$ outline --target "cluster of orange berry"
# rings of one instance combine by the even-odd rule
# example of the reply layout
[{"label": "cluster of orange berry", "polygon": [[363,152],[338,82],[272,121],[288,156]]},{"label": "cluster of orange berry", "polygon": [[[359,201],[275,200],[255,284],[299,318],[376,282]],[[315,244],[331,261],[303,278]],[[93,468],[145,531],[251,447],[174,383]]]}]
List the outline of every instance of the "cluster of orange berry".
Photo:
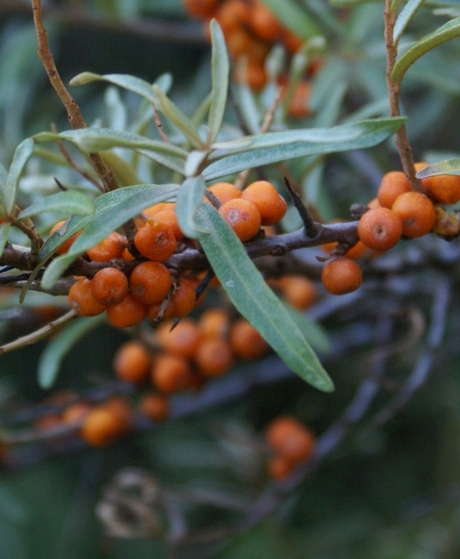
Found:
[{"label": "cluster of orange berry", "polygon": [[[97,271],[91,279],[79,277],[69,290],[68,298],[71,307],[79,314],[85,316],[95,316],[106,311],[109,322],[116,327],[123,328],[137,324],[147,317],[151,322],[175,318],[181,318],[189,314],[197,302],[195,289],[199,281],[198,274],[183,274],[175,286],[166,262],[176,252],[179,242],[194,244],[190,239],[185,239],[178,225],[174,203],[161,203],[148,208],[136,222],[138,227],[133,240],[138,254],[136,259],[128,250],[126,238],[117,232],[112,232],[102,241],[86,252],[88,259],[94,262],[113,263],[134,260],[139,261],[128,275],[116,265],[109,265]],[[258,235],[261,227],[275,224],[284,216],[287,209],[286,201],[268,181],[255,181],[242,191],[230,183],[216,183],[209,188],[220,213],[242,242],[249,241]],[[76,236],[59,245],[58,253],[66,253]],[[59,222],[52,231],[61,227]]]},{"label": "cluster of orange berry", "polygon": [[[378,189],[377,197],[368,204],[368,209],[359,220],[358,229],[359,242],[345,256],[333,259],[325,265],[322,271],[322,281],[327,291],[336,295],[352,292],[360,286],[362,281],[362,272],[360,266],[353,260],[368,252],[380,253],[394,247],[402,237],[413,238],[424,236],[433,230],[441,234],[441,228],[436,226],[442,211],[438,204],[454,204],[460,200],[460,176],[441,175],[422,179],[421,182],[424,192],[412,191],[408,179],[402,171],[392,171],[385,174]],[[418,171],[425,167],[427,163],[415,163],[415,170]]]},{"label": "cluster of orange berry", "polygon": [[[283,44],[289,54],[295,53],[303,43],[302,39],[283,26],[272,12],[259,0],[182,0],[186,10],[190,16],[208,21],[213,17],[217,20],[222,29],[231,58],[236,61],[242,57],[246,57],[248,63],[236,69],[235,80],[247,83],[251,89],[258,90],[262,89],[267,83],[267,75],[264,62],[274,43]],[[290,107],[290,115],[299,117],[308,115],[306,100],[309,95],[310,88],[307,78],[299,83]],[[316,68],[316,62],[308,69],[307,74],[312,73]],[[205,29],[210,28],[207,22]]]},{"label": "cluster of orange berry", "polygon": [[283,415],[276,418],[268,425],[265,431],[265,439],[271,453],[268,463],[268,473],[270,477],[276,480],[281,480],[287,477],[293,470],[296,466],[310,458],[314,449],[315,441],[315,436],[312,430],[305,426],[292,416]]}]

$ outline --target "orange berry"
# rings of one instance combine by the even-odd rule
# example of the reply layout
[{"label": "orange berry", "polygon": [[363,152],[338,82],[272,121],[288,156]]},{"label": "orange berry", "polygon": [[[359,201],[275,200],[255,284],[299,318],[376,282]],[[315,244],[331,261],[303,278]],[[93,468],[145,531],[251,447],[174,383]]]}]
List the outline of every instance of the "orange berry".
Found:
[{"label": "orange berry", "polygon": [[182,230],[180,229],[176,213],[174,210],[169,209],[165,209],[160,211],[155,214],[155,221],[165,224],[170,226],[177,241],[181,240],[184,236]]},{"label": "orange berry", "polygon": [[314,434],[311,430],[300,423],[296,418],[289,416],[282,416],[273,420],[268,426],[265,433],[265,437],[268,445],[279,455],[287,459],[291,464],[295,464],[305,460],[310,457],[314,448],[315,438]]},{"label": "orange berry", "polygon": [[201,336],[197,325],[192,319],[183,318],[171,331],[171,328],[174,323],[171,321],[163,323],[157,328],[156,333],[159,343],[166,352],[180,356],[185,358],[189,358],[193,357],[197,349]]},{"label": "orange berry", "polygon": [[127,296],[129,286],[127,276],[119,269],[111,267],[100,269],[91,280],[91,289],[94,299],[103,306],[107,306],[119,303]]},{"label": "orange berry", "polygon": [[395,246],[401,237],[403,232],[403,224],[397,215],[391,209],[381,207],[368,210],[360,219],[358,225],[358,234],[361,241],[368,247],[373,250],[380,251],[385,251]]},{"label": "orange berry", "polygon": [[231,326],[229,334],[229,343],[236,357],[247,360],[257,360],[267,353],[269,347],[266,341],[252,325],[241,317],[240,319],[235,320]]},{"label": "orange berry", "polygon": [[105,402],[104,407],[112,411],[115,416],[119,419],[121,425],[121,429],[120,433],[121,435],[125,434],[131,430],[133,426],[133,416],[131,406],[125,398],[121,396],[113,396]]},{"label": "orange berry", "polygon": [[88,256],[92,261],[103,262],[107,262],[112,259],[121,258],[125,247],[126,247],[126,241],[124,237],[115,231],[111,233],[104,239],[91,248],[86,251]]},{"label": "orange berry", "polygon": [[81,277],[71,287],[68,294],[68,300],[70,305],[79,315],[86,316],[95,316],[101,314],[107,308],[95,300],[95,299],[92,293],[91,284],[91,280]]},{"label": "orange berry", "polygon": [[131,253],[127,247],[126,246],[123,250],[121,258],[126,261],[130,261],[135,260],[135,258]]},{"label": "orange berry", "polygon": [[156,422],[164,421],[169,416],[169,403],[168,398],[160,394],[154,393],[144,394],[139,403],[139,410],[144,416]]},{"label": "orange berry", "polygon": [[149,219],[154,219],[156,214],[163,211],[167,210],[174,211],[176,204],[173,202],[161,202],[156,204],[155,204],[146,208],[142,211],[142,214]]},{"label": "orange berry", "polygon": [[144,345],[135,340],[131,340],[122,344],[115,353],[113,360],[113,368],[118,378],[124,381],[134,383],[141,383],[148,379],[152,359],[151,355]]},{"label": "orange berry", "polygon": [[261,219],[261,224],[265,226],[277,223],[285,214],[287,210],[287,203],[270,182],[261,180],[254,182],[246,187],[242,194],[242,198],[255,204],[260,213]]},{"label": "orange berry", "polygon": [[[162,306],[162,302],[147,306],[147,319],[151,322],[156,322],[157,318]],[[161,320],[167,320],[173,316],[173,307],[169,301],[162,315]]]},{"label": "orange berry", "polygon": [[120,303],[111,306],[107,308],[107,318],[112,325],[119,328],[123,328],[135,325],[139,323],[145,318],[147,311],[147,307],[139,301],[129,292],[126,297]]},{"label": "orange berry", "polygon": [[353,259],[358,259],[365,255],[365,254],[370,252],[368,247],[360,240],[359,240],[354,246],[349,249],[345,255],[347,257]]},{"label": "orange berry", "polygon": [[430,199],[424,194],[417,192],[409,192],[403,194],[397,198],[392,207],[392,211],[402,222],[403,230],[403,234],[409,237],[420,237],[430,232],[435,224],[436,218],[436,211],[434,206]]},{"label": "orange berry", "polygon": [[70,405],[62,412],[62,422],[68,424],[77,424],[81,422],[86,416],[92,407],[86,402],[81,401]]},{"label": "orange berry", "polygon": [[[67,253],[73,243],[76,239],[82,232],[77,232],[68,239],[64,241],[57,247],[56,252],[58,254],[63,254]],[[58,222],[52,227],[50,231],[50,235],[54,234],[55,232],[60,231],[63,226],[66,222],[63,220]],[[65,230],[61,233],[64,234]]]},{"label": "orange berry", "polygon": [[248,22],[250,17],[250,9],[244,0],[227,0],[221,4],[215,16],[226,38],[230,37],[232,33],[241,28],[242,24]]},{"label": "orange berry", "polygon": [[311,86],[309,82],[305,80],[301,80],[296,86],[291,100],[287,109],[288,115],[294,118],[304,118],[311,115],[311,111],[309,107],[309,102],[311,94]]},{"label": "orange berry", "polygon": [[109,445],[116,441],[120,437],[126,433],[126,427],[118,414],[112,408],[102,405],[94,408],[87,413],[80,431],[80,436],[90,445],[96,447],[101,447]]},{"label": "orange berry", "polygon": [[150,305],[161,302],[168,294],[171,288],[172,282],[170,272],[164,265],[159,262],[151,261],[146,261],[136,266],[132,272],[129,281],[129,285],[132,295],[139,301],[145,305]]},{"label": "orange berry", "polygon": [[181,279],[179,284],[176,290],[171,297],[170,302],[172,309],[172,315],[176,317],[183,317],[189,314],[195,306],[197,302],[195,289],[192,283],[185,279]]},{"label": "orange berry", "polygon": [[251,89],[255,91],[259,91],[263,89],[267,83],[268,79],[264,63],[257,60],[248,60],[246,64],[236,66],[234,76],[236,83],[245,84]]},{"label": "orange berry", "polygon": [[277,481],[280,481],[287,478],[292,471],[295,465],[289,460],[285,456],[279,455],[274,455],[268,458],[267,469],[269,477]]},{"label": "orange berry", "polygon": [[258,208],[253,202],[241,198],[237,198],[222,204],[218,211],[222,217],[233,230],[240,240],[244,242],[249,240],[255,236],[259,230],[261,225],[261,216]]},{"label": "orange berry", "polygon": [[362,282],[362,271],[359,265],[354,261],[344,257],[340,257],[328,262],[323,268],[321,278],[325,289],[332,294],[339,295],[349,293],[358,289]]},{"label": "orange berry", "polygon": [[185,9],[188,14],[192,17],[202,19],[212,18],[215,14],[217,10],[219,4],[219,0],[182,0]]},{"label": "orange berry", "polygon": [[201,374],[207,377],[214,377],[222,375],[229,370],[233,362],[233,354],[229,343],[221,338],[215,337],[203,339],[196,349],[194,360],[198,370]]},{"label": "orange berry", "polygon": [[[221,183],[216,183],[209,187],[209,189],[216,197],[222,204],[232,199],[241,197],[242,193],[236,186],[231,183],[223,182],[219,182]],[[208,201],[207,199],[204,200]]]},{"label": "orange berry", "polygon": [[224,338],[227,336],[229,328],[229,318],[228,314],[224,309],[216,308],[212,308],[203,312],[199,319],[198,326],[200,332],[203,338],[208,338],[215,337]]},{"label": "orange berry", "polygon": [[263,4],[259,2],[251,8],[249,25],[253,32],[260,38],[266,41],[275,41],[282,32],[282,28],[275,15],[272,11]]},{"label": "orange berry", "polygon": [[411,190],[409,182],[405,174],[400,171],[391,171],[384,175],[380,184],[377,197],[379,204],[383,207],[391,209],[394,202],[400,195],[406,192],[410,192]]},{"label": "orange berry", "polygon": [[456,204],[460,199],[460,176],[452,175],[438,175],[421,179],[422,185],[426,193],[437,202],[443,204]]},{"label": "orange berry", "polygon": [[281,277],[279,283],[279,284],[283,297],[294,307],[300,310],[304,310],[313,304],[317,297],[317,289],[313,281],[303,276],[292,274]]},{"label": "orange berry", "polygon": [[142,255],[151,260],[161,262],[167,260],[175,251],[177,247],[177,241],[174,235],[173,229],[167,224],[151,221],[149,224],[139,229],[136,233],[134,239],[134,243],[137,249]]},{"label": "orange berry", "polygon": [[286,29],[283,33],[283,41],[285,45],[288,52],[292,54],[298,51],[303,44],[304,40],[300,37],[292,32]]},{"label": "orange berry", "polygon": [[193,386],[195,378],[189,363],[185,358],[176,355],[166,354],[160,354],[154,359],[151,371],[151,380],[154,386],[163,393],[174,393],[184,390]]}]

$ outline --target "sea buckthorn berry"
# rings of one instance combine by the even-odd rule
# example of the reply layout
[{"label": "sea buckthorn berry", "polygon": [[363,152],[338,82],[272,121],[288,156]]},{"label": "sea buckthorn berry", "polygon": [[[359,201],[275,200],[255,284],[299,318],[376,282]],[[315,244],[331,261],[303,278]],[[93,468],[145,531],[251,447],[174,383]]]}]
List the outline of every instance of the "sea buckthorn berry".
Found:
[{"label": "sea buckthorn berry", "polygon": [[147,319],[151,322],[155,322],[155,321],[159,322],[167,320],[173,316],[173,307],[169,301],[165,308],[162,312],[161,317],[158,317],[163,305],[163,302],[158,303],[151,305],[147,306]]},{"label": "sea buckthorn berry", "polygon": [[243,318],[235,320],[231,326],[229,334],[229,343],[236,357],[247,360],[257,360],[267,353],[269,346],[265,340],[253,326]]},{"label": "sea buckthorn berry", "polygon": [[102,447],[110,445],[126,433],[126,427],[117,412],[105,405],[101,405],[96,407],[89,411],[84,419],[80,432],[80,436],[90,445],[96,447]]},{"label": "sea buckthorn berry", "polygon": [[137,249],[142,255],[151,260],[161,262],[167,260],[175,251],[177,247],[177,242],[172,229],[169,225],[162,223],[152,221],[137,231],[134,238],[134,243]]},{"label": "sea buckthorn berry", "polygon": [[225,339],[228,333],[230,323],[228,314],[224,309],[216,308],[210,308],[202,313],[199,320],[198,325],[199,330],[203,338],[208,338],[217,337]]},{"label": "sea buckthorn berry", "polygon": [[172,315],[176,317],[183,317],[189,314],[195,306],[197,302],[195,288],[191,282],[185,279],[180,279],[179,285],[178,285],[176,290],[171,297],[170,302],[172,309]]},{"label": "sea buckthorn berry", "polygon": [[[450,175],[438,175],[420,179],[424,190],[424,191],[437,202],[443,204],[456,204],[460,199],[460,176]],[[422,168],[427,165],[423,164]]]},{"label": "sea buckthorn berry", "polygon": [[161,302],[168,294],[171,288],[172,282],[170,273],[167,267],[159,262],[151,261],[141,263],[135,267],[131,274],[129,281],[129,286],[132,294],[137,300],[146,305],[150,305]]},{"label": "sea buckthorn berry", "polygon": [[233,353],[229,343],[221,338],[215,337],[211,338],[206,338],[201,341],[195,351],[194,360],[198,370],[201,374],[207,377],[214,377],[219,376],[227,372],[230,368],[233,362]]},{"label": "sea buckthorn berry", "polygon": [[267,466],[267,470],[269,477],[277,481],[282,481],[280,480],[286,479],[293,470],[295,466],[293,463],[284,456],[280,455],[273,455],[268,458]]},{"label": "sea buckthorn berry", "polygon": [[212,18],[215,14],[217,10],[219,4],[219,0],[182,0],[185,9],[188,14],[192,17],[201,19]]},{"label": "sea buckthorn berry", "polygon": [[250,18],[250,9],[244,0],[227,0],[221,4],[215,16],[225,36],[228,37],[235,31],[242,27],[242,24],[248,22]]},{"label": "sea buckthorn berry", "polygon": [[[82,232],[78,232],[71,236],[71,237],[64,241],[57,247],[56,252],[58,254],[63,254],[67,253],[73,243],[76,239]],[[58,222],[52,227],[50,231],[50,235],[51,235],[58,231],[60,234],[64,234],[65,230],[63,227],[66,222],[63,220]]]},{"label": "sea buckthorn berry", "polygon": [[321,276],[321,279],[326,290],[332,294],[336,295],[340,295],[352,292],[359,288],[362,282],[362,271],[359,265],[354,261],[348,258],[340,257],[328,262],[323,268]]},{"label": "sea buckthorn berry", "polygon": [[287,111],[289,116],[296,118],[304,118],[312,114],[309,107],[309,103],[311,95],[311,86],[309,82],[305,80],[301,80],[296,86],[292,97],[289,103]]},{"label": "sea buckthorn berry", "polygon": [[139,410],[144,416],[156,422],[164,421],[169,415],[169,399],[163,395],[156,393],[148,393],[143,395],[139,403]]},{"label": "sea buckthorn berry", "polygon": [[158,222],[163,223],[170,226],[177,241],[181,240],[184,236],[182,231],[179,226],[177,215],[175,211],[170,209],[165,209],[156,213],[154,219]]},{"label": "sea buckthorn berry", "polygon": [[385,174],[382,179],[378,191],[377,198],[381,206],[386,208],[391,209],[394,202],[400,195],[406,192],[410,192],[411,188],[408,180],[405,174],[400,171],[392,171]]},{"label": "sea buckthorn berry", "polygon": [[248,241],[256,235],[260,228],[261,224],[261,218],[259,210],[253,202],[241,198],[237,198],[224,203],[218,210],[222,217],[233,230],[238,237],[243,242]]},{"label": "sea buckthorn berry", "polygon": [[288,52],[292,54],[298,51],[303,44],[304,40],[301,37],[286,29],[283,33],[283,41],[285,45]]},{"label": "sea buckthorn berry", "polygon": [[184,318],[171,330],[174,322],[171,321],[162,323],[156,330],[156,335],[159,343],[166,352],[188,358],[193,357],[197,349],[201,336],[197,324],[191,319]]},{"label": "sea buckthorn berry", "polygon": [[261,219],[261,224],[265,226],[271,225],[276,223],[283,218],[287,210],[287,203],[270,182],[262,180],[254,182],[247,186],[242,194],[242,198],[255,204],[260,213]]},{"label": "sea buckthorn berry", "polygon": [[[242,193],[234,184],[226,182],[219,182],[221,183],[216,183],[209,187],[210,192],[219,200],[222,204],[232,199],[241,197]],[[205,200],[209,202],[206,198]]]},{"label": "sea buckthorn berry", "polygon": [[277,454],[286,458],[291,464],[295,464],[305,460],[310,457],[314,448],[315,440],[315,435],[311,430],[300,423],[296,418],[289,416],[281,416],[272,421],[268,426],[265,433],[265,437],[268,445]]},{"label": "sea buckthorn berry", "polygon": [[154,386],[163,393],[173,393],[185,390],[194,385],[194,374],[188,361],[184,358],[176,355],[166,354],[160,354],[154,359],[151,371],[151,380]]},{"label": "sea buckthorn berry", "polygon": [[79,315],[86,316],[95,316],[101,314],[107,308],[96,301],[92,293],[91,284],[91,280],[84,278],[79,278],[71,287],[68,294],[68,300],[70,305]]},{"label": "sea buckthorn berry", "polygon": [[275,41],[282,32],[282,28],[277,18],[270,9],[260,2],[257,2],[251,10],[250,15],[249,25],[252,31],[260,38],[266,41]]},{"label": "sea buckthorn berry", "polygon": [[121,258],[126,261],[130,261],[135,260],[135,258],[131,253],[127,247],[126,246],[123,250]]},{"label": "sea buckthorn berry", "polygon": [[313,304],[317,297],[317,288],[313,281],[303,276],[294,274],[283,276],[279,281],[279,287],[285,300],[294,307],[300,310],[304,310]]},{"label": "sea buckthorn berry", "polygon": [[107,267],[100,270],[95,274],[91,281],[91,289],[94,299],[103,306],[108,306],[119,303],[126,297],[129,287],[128,280],[125,274],[119,269],[111,267]]},{"label": "sea buckthorn berry", "polygon": [[402,221],[403,229],[403,234],[409,237],[420,237],[430,232],[435,224],[436,216],[436,211],[434,206],[430,199],[424,194],[417,192],[408,192],[397,198],[392,207],[392,212]]},{"label": "sea buckthorn berry", "polygon": [[113,259],[122,257],[123,251],[126,246],[126,241],[124,237],[117,232],[112,232],[104,239],[91,248],[86,251],[89,258],[94,261],[101,262],[107,262]]},{"label": "sea buckthorn berry", "polygon": [[104,407],[108,409],[114,413],[118,418],[122,427],[121,428],[121,434],[123,435],[127,433],[132,430],[133,424],[133,415],[130,403],[122,396],[113,396],[105,402]]},{"label": "sea buckthorn berry", "polygon": [[368,247],[360,240],[355,244],[355,245],[348,250],[344,256],[348,258],[354,259],[358,259],[364,256],[368,253],[370,253],[370,251]]},{"label": "sea buckthorn berry", "polygon": [[235,69],[234,78],[237,83],[246,84],[251,89],[255,91],[259,91],[263,89],[267,83],[268,78],[265,66],[262,61],[254,60],[247,60],[246,64],[238,64]]},{"label": "sea buckthorn berry", "polygon": [[147,311],[147,307],[139,301],[130,293],[128,293],[124,300],[117,304],[107,308],[107,318],[112,325],[119,328],[123,328],[135,325],[139,323],[145,318]]},{"label": "sea buckthorn berry", "polygon": [[368,247],[373,250],[382,251],[388,250],[397,244],[401,237],[403,232],[403,224],[397,215],[389,209],[380,207],[369,210],[362,216],[358,224],[358,235],[361,241]]},{"label": "sea buckthorn berry", "polygon": [[151,355],[144,345],[135,340],[131,340],[122,344],[115,353],[113,361],[113,368],[116,375],[121,380],[134,383],[141,383],[147,380],[150,370],[152,359]]}]

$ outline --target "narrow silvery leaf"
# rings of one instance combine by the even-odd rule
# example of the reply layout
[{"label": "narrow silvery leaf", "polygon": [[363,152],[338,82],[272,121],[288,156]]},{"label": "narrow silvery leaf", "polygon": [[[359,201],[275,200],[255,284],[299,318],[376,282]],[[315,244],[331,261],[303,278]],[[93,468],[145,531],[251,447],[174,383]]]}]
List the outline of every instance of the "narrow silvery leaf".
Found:
[{"label": "narrow silvery leaf", "polygon": [[411,20],[420,6],[426,1],[424,0],[408,0],[408,1],[398,16],[394,27],[393,34],[393,39],[396,45],[398,43],[404,31],[408,24]]},{"label": "narrow silvery leaf", "polygon": [[216,20],[212,20],[210,26],[211,31],[212,51],[211,72],[212,70],[212,84],[211,101],[208,120],[208,129],[207,144],[211,145],[216,138],[222,124],[227,98],[229,74],[229,61],[224,37],[220,27]]},{"label": "narrow silvery leaf", "polygon": [[176,212],[179,225],[185,236],[194,239],[198,238],[198,231],[206,232],[203,228],[198,228],[195,218],[199,208],[203,202],[203,197],[205,189],[205,183],[203,178],[200,174],[200,176],[187,179],[181,186],[176,199]]},{"label": "narrow silvery leaf", "polygon": [[93,201],[80,192],[66,191],[68,192],[59,192],[39,200],[20,212],[17,219],[21,220],[27,218],[43,213],[59,213],[65,215],[87,215],[92,213],[94,209]]},{"label": "narrow silvery leaf", "polygon": [[460,176],[460,158],[453,158],[448,160],[442,161],[429,165],[425,167],[421,170],[417,172],[417,178],[421,179],[426,178],[431,176],[444,175],[444,174],[451,175]]},{"label": "narrow silvery leaf", "polygon": [[10,215],[13,211],[15,205],[17,188],[18,186],[19,180],[25,165],[33,152],[34,146],[34,141],[30,138],[29,138],[22,141],[18,146],[15,151],[11,165],[7,175],[4,190],[4,210]]}]

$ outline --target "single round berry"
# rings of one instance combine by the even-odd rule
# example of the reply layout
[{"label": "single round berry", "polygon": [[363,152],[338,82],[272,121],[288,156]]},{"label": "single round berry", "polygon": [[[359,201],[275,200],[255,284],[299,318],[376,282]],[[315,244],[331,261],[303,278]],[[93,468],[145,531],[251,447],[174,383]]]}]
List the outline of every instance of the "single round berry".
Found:
[{"label": "single round berry", "polygon": [[[221,183],[216,183],[210,186],[209,190],[219,201],[222,204],[226,202],[235,198],[240,198],[242,193],[234,184],[226,182],[219,182]],[[206,197],[204,201],[209,201]]]},{"label": "single round berry", "polygon": [[134,243],[138,251],[147,258],[154,261],[162,262],[168,259],[175,251],[177,247],[177,241],[174,235],[173,229],[168,225],[163,223],[152,221],[147,225],[139,229],[136,233],[134,239]]},{"label": "single round berry", "polygon": [[293,95],[290,101],[287,109],[288,115],[294,118],[304,118],[312,114],[309,104],[311,95],[311,86],[309,82],[305,80],[301,80],[296,86],[294,90]]},{"label": "single round berry", "polygon": [[314,303],[317,297],[317,289],[315,283],[310,279],[300,275],[291,274],[284,276],[280,279],[278,284],[284,299],[294,307],[300,310],[305,310]]},{"label": "single round berry", "polygon": [[193,385],[194,381],[194,375],[189,363],[185,358],[176,355],[166,354],[160,354],[154,359],[151,371],[151,380],[154,386],[163,393],[173,393],[185,390]]},{"label": "single round berry", "polygon": [[96,407],[89,411],[84,419],[80,432],[80,436],[90,445],[96,447],[103,447],[111,444],[126,433],[126,426],[121,419],[117,412],[105,405],[101,405]]},{"label": "single round berry", "polygon": [[103,306],[108,306],[119,303],[126,297],[129,287],[128,280],[125,274],[119,269],[111,267],[107,267],[100,270],[95,274],[91,281],[91,289],[94,299]]},{"label": "single round berry", "polygon": [[[61,243],[56,249],[56,254],[63,254],[67,253],[73,243],[76,239],[82,232],[78,232],[73,235],[66,240]],[[52,227],[50,231],[50,235],[55,234],[57,231],[59,235],[65,235],[65,226],[64,228],[65,221],[63,220],[58,222]]]},{"label": "single round berry", "polygon": [[189,314],[195,306],[197,302],[195,288],[191,282],[185,279],[180,279],[180,282],[170,300],[170,304],[172,308],[172,315],[176,317],[183,317]]},{"label": "single round berry", "polygon": [[358,234],[360,239],[368,248],[378,251],[385,251],[395,246],[402,236],[403,230],[403,224],[397,215],[388,208],[379,207],[367,211],[361,218],[358,224]]},{"label": "single round berry", "polygon": [[275,224],[283,218],[287,210],[287,203],[270,182],[261,180],[252,183],[246,187],[242,194],[242,198],[251,202],[258,208],[261,218],[261,224],[265,226]]},{"label": "single round berry", "polygon": [[233,362],[233,354],[229,343],[221,338],[215,337],[203,339],[196,348],[194,360],[198,370],[201,374],[207,377],[214,377],[219,376],[227,372],[230,368]]},{"label": "single round berry", "polygon": [[252,202],[241,198],[237,198],[228,201],[221,206],[218,211],[222,217],[233,230],[240,240],[243,242],[250,240],[258,233],[261,225],[261,218],[260,213],[256,205]]},{"label": "single round berry", "polygon": [[282,29],[278,20],[272,11],[259,1],[252,8],[250,14],[249,26],[254,33],[261,39],[268,41],[275,41],[281,35]]},{"label": "single round berry", "polygon": [[184,317],[173,329],[174,322],[170,321],[162,323],[156,330],[156,336],[162,349],[171,354],[178,355],[185,358],[191,358],[195,355],[201,336],[197,324],[192,320]]},{"label": "single round berry", "polygon": [[210,308],[202,313],[198,323],[199,331],[203,338],[209,338],[216,337],[225,339],[229,330],[229,318],[228,314],[224,309],[218,308]]},{"label": "single round berry", "polygon": [[236,357],[247,360],[257,360],[267,353],[269,347],[266,341],[252,325],[241,317],[240,319],[235,320],[231,326],[229,334],[229,343]]},{"label": "single round berry", "polygon": [[132,294],[137,300],[146,305],[150,305],[161,302],[168,294],[171,288],[172,282],[170,272],[164,265],[159,262],[151,261],[141,263],[135,267],[131,274],[129,281],[129,286]]},{"label": "single round berry", "polygon": [[362,271],[359,265],[354,261],[344,257],[340,257],[328,262],[323,268],[321,278],[325,289],[332,294],[336,295],[340,295],[352,292],[359,288],[362,282]]},{"label": "single round berry", "polygon": [[131,340],[122,344],[115,353],[113,361],[113,368],[118,378],[125,381],[135,383],[141,383],[148,379],[152,359],[150,354],[143,344],[135,340]]},{"label": "single round berry", "polygon": [[164,421],[169,415],[169,399],[163,395],[156,393],[148,393],[143,395],[139,403],[139,410],[144,416],[156,422]]},{"label": "single round berry", "polygon": [[280,481],[287,478],[292,471],[295,465],[289,460],[284,456],[276,454],[268,457],[267,468],[267,472],[270,478],[274,479],[276,481]]},{"label": "single round berry", "polygon": [[391,209],[394,202],[400,195],[406,192],[410,192],[411,188],[408,180],[405,174],[400,171],[392,171],[385,174],[383,177],[378,190],[377,198],[381,206],[386,208]]},{"label": "single round berry", "polygon": [[212,18],[215,14],[219,5],[219,0],[182,0],[185,9],[188,14],[192,17],[201,19],[205,19]]},{"label": "single round berry", "polygon": [[86,251],[88,256],[92,261],[103,262],[107,262],[112,259],[121,258],[125,247],[126,247],[126,241],[124,237],[115,231],[111,233],[104,239],[91,248]]},{"label": "single round berry", "polygon": [[68,300],[70,305],[79,315],[86,316],[95,316],[101,314],[107,308],[96,301],[92,293],[91,284],[91,280],[84,278],[79,278],[71,287],[68,294]]},{"label": "single round berry", "polygon": [[136,299],[131,293],[128,293],[126,297],[120,303],[111,306],[107,308],[107,318],[112,325],[119,328],[123,328],[135,325],[139,323],[145,318],[147,311],[147,307]]},{"label": "single round berry", "polygon": [[310,457],[314,448],[315,437],[313,432],[302,424],[295,418],[290,416],[281,416],[272,421],[268,426],[265,433],[265,437],[268,445],[275,453],[285,458],[292,464],[303,461]]},{"label": "single round berry", "polygon": [[436,218],[436,210],[430,199],[424,194],[417,192],[410,192],[401,195],[394,203],[391,210],[402,222],[403,230],[403,234],[409,237],[420,237],[430,232],[435,224]]},{"label": "single round berry", "polygon": [[[452,175],[437,175],[421,179],[421,181],[424,191],[437,202],[443,204],[456,204],[460,199],[460,176]],[[419,163],[416,169],[418,171],[428,165],[425,163]]]}]

